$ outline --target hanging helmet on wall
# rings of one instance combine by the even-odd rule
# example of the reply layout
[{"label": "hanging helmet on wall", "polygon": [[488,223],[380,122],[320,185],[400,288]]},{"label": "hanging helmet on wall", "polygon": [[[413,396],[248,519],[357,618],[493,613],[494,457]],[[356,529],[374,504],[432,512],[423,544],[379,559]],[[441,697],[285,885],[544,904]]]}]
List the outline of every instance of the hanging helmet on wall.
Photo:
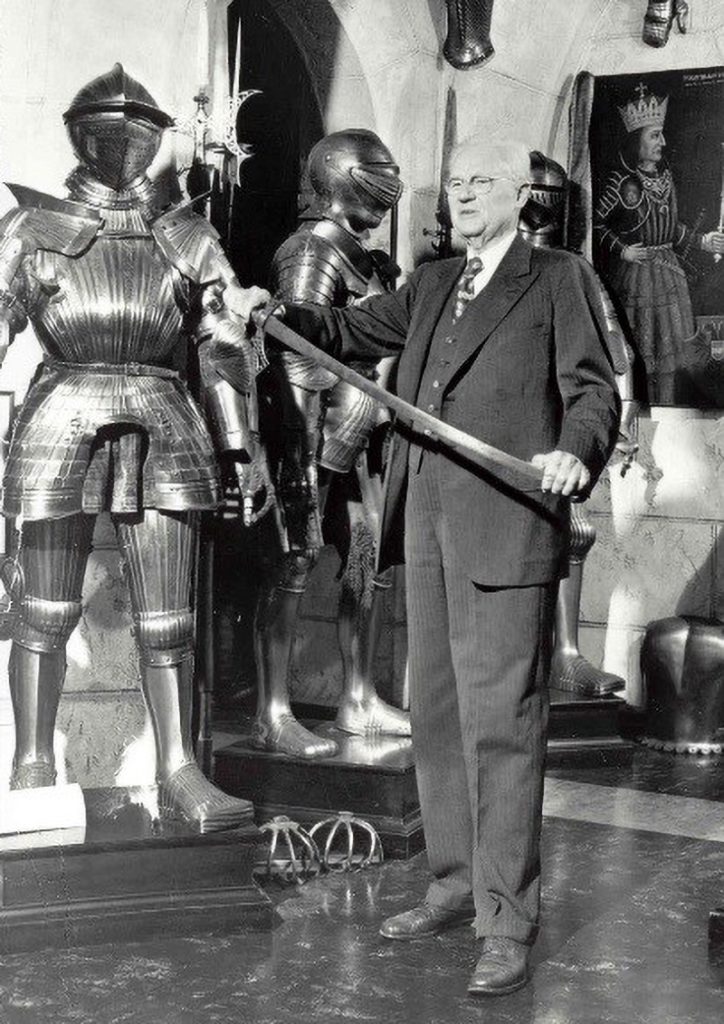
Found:
[{"label": "hanging helmet on wall", "polygon": [[394,158],[375,133],[364,129],[351,129],[333,133],[320,140],[309,153],[308,168],[310,183],[319,200],[319,212],[336,220],[346,219],[355,231],[377,226],[385,215],[399,200],[403,187]]},{"label": "hanging helmet on wall", "polygon": [[126,73],[120,63],[116,63],[111,71],[94,79],[78,92],[64,116],[75,154],[81,162],[102,183],[114,189],[121,189],[140,177],[149,167],[159,148],[163,129],[173,124],[172,118],[161,110],[154,99],[142,85]]},{"label": "hanging helmet on wall", "polygon": [[567,181],[567,174],[562,166],[539,151],[532,151],[530,155],[531,166],[530,177],[530,196],[521,213],[519,228],[521,234],[528,242],[536,247],[557,248],[563,245],[563,227]]}]

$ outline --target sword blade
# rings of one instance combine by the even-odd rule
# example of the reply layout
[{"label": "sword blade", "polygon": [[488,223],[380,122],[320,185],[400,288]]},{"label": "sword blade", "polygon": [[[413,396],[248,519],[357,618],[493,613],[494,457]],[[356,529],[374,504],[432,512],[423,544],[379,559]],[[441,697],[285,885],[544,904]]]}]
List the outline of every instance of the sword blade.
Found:
[{"label": "sword blade", "polygon": [[349,383],[395,412],[398,418],[410,423],[422,433],[428,432],[449,448],[486,470],[494,472],[497,467],[518,473],[526,478],[541,482],[543,475],[543,470],[529,462],[511,455],[443,421],[388,391],[320,349],[273,316],[269,316],[264,323],[264,331],[283,344],[300,354],[311,358],[341,379]]}]

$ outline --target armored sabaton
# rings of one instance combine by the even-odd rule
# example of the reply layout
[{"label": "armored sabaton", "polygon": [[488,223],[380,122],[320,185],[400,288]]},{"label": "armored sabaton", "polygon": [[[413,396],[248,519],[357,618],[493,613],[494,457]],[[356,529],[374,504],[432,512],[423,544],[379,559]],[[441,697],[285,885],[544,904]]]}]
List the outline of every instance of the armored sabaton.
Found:
[{"label": "armored sabaton", "polygon": [[[311,734],[291,716],[287,678],[299,601],[323,543],[322,516],[337,526],[326,537],[336,545],[342,561],[338,632],[344,675],[343,690],[335,725],[344,731],[367,736],[409,734],[409,714],[384,703],[377,695],[371,677],[381,622],[381,592],[391,585],[390,574],[375,574],[375,545],[382,505],[381,469],[383,450],[379,433],[374,455],[367,449],[378,427],[388,422],[388,414],[378,403],[306,358],[285,350],[274,358],[275,393],[282,416],[282,453],[278,470],[277,488],[289,549],[261,597],[256,626],[259,703],[254,728],[256,745],[305,757],[324,757],[335,753],[334,741]],[[368,251],[354,234],[329,218],[310,217],[277,251],[272,265],[272,287],[279,300],[343,306],[389,287],[391,267],[384,254]],[[376,367],[358,366],[366,375],[386,376],[391,368],[391,359]]]},{"label": "armored sabaton", "polygon": [[[173,364],[192,337],[197,343],[207,402],[220,450],[236,454],[253,449],[255,392],[250,351],[242,330],[229,316],[224,298],[238,286],[212,227],[186,207],[160,212],[152,183],[140,172],[128,184],[112,187],[93,174],[91,157],[69,178],[70,202],[13,186],[19,205],[0,222],[0,325],[3,349],[31,320],[45,357],[14,427],[4,478],[2,512],[20,522],[19,560],[26,581],[10,658],[10,680],[17,740],[10,785],[17,788],[54,785],[53,731],[65,673],[65,645],[81,614],[81,589],[96,513],[109,510],[117,530],[124,572],[129,584],[135,635],[139,647],[143,690],[155,732],[160,807],[165,815],[185,818],[203,831],[234,826],[251,817],[250,804],[227,797],[208,782],[196,766],[191,735],[194,629],[191,601],[200,511],[217,507],[221,485],[212,440],[201,413]],[[114,159],[130,153],[143,172],[158,147],[158,138],[135,148],[133,132],[169,123],[142,88],[117,67],[91,85],[90,102],[80,93],[71,109],[84,122],[86,135],[73,141],[81,158],[91,133],[98,131],[96,154],[109,160],[105,182],[113,179]]]}]

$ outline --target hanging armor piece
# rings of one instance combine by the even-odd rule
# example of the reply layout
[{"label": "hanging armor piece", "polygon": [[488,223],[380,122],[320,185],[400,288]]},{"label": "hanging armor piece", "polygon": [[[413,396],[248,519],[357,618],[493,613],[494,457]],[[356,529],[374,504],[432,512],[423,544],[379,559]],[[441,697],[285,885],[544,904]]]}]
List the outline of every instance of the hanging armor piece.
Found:
[{"label": "hanging armor piece", "polygon": [[490,36],[492,13],[494,0],[446,0],[447,8],[447,35],[443,48],[444,57],[455,69],[464,70],[481,65],[493,57],[495,52]]},{"label": "hanging armor piece", "polygon": [[687,33],[689,22],[689,4],[684,0],[649,0],[644,20],[642,39],[648,45],[659,48],[667,44],[674,20],[676,20],[677,26],[681,33]]},{"label": "hanging armor piece", "polygon": [[147,171],[170,121],[146,90],[118,65],[80,91],[64,116],[79,165],[68,179],[70,202],[13,186],[19,205],[0,220],[0,323],[3,346],[31,322],[43,349],[44,364],[24,403],[14,429],[3,480],[2,514],[22,518],[17,579],[24,582],[12,634],[9,675],[16,739],[10,787],[17,789],[52,786],[56,778],[52,738],[66,670],[66,644],[81,615],[81,591],[97,512],[109,511],[118,536],[123,572],[129,587],[143,693],[154,731],[159,805],[162,816],[184,819],[201,832],[233,827],[251,818],[251,804],[225,795],[204,777],[195,761],[191,728],[194,642],[193,587],[200,511],[217,508],[220,492],[218,468],[212,439],[200,411],[171,363],[176,351],[191,338],[197,342],[208,410],[228,472],[255,459],[255,379],[251,349],[229,307],[242,293],[211,226],[186,207],[161,210]]}]

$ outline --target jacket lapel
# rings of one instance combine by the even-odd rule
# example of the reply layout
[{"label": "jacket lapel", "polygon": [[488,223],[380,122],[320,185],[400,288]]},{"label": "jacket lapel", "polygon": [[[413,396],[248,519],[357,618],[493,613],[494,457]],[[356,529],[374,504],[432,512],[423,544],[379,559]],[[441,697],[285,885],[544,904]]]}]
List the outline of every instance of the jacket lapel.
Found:
[{"label": "jacket lapel", "polygon": [[465,265],[465,258],[456,258],[436,264],[430,264],[428,274],[430,281],[426,283],[426,293],[418,298],[421,314],[419,322],[413,325],[413,337],[406,348],[400,361],[397,379],[397,392],[399,396],[413,403],[418,393],[420,380],[425,366],[433,333],[451,291],[461,274]]},{"label": "jacket lapel", "polygon": [[531,271],[531,249],[520,237],[516,236],[487,285],[469,304],[463,316],[456,326],[460,341],[456,348],[456,362],[459,368],[478,350],[538,276],[538,272]]}]

